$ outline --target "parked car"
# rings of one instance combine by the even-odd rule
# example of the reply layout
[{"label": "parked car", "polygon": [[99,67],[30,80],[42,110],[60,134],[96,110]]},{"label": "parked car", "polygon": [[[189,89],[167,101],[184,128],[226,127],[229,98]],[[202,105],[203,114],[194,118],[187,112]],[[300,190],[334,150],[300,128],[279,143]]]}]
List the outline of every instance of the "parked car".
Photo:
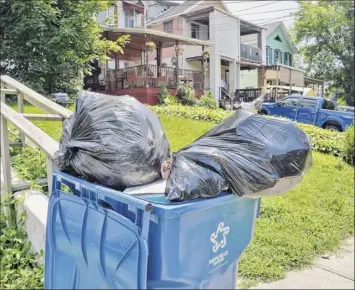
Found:
[{"label": "parked car", "polygon": [[275,103],[263,103],[262,108],[258,113],[263,114],[283,117],[303,123],[312,124],[322,128],[337,131],[345,131],[348,126],[354,124],[354,113],[342,111],[336,111],[335,108],[334,103],[329,100],[322,98],[310,97],[299,95],[291,95]]},{"label": "parked car", "polygon": [[354,113],[354,107],[346,106],[339,106],[334,109],[337,111],[351,112]]}]

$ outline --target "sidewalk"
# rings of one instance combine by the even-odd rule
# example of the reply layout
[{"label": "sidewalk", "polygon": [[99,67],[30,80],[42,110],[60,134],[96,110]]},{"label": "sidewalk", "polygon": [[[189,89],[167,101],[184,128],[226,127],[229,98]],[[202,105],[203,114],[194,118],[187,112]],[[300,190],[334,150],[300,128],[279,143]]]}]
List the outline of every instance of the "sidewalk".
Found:
[{"label": "sidewalk", "polygon": [[298,272],[291,272],[287,274],[285,279],[268,284],[260,284],[252,289],[354,289],[354,236],[344,242],[340,250],[334,254],[316,259],[311,268]]}]

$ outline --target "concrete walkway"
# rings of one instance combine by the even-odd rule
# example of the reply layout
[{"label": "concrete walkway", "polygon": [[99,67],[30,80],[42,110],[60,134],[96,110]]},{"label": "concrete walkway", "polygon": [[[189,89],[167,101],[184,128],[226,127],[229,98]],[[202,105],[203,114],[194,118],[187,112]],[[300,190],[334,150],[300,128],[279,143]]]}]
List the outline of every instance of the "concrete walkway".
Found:
[{"label": "concrete walkway", "polygon": [[261,284],[251,289],[355,289],[354,280],[354,236],[344,242],[340,250],[335,254],[334,254],[316,259],[311,268],[297,272],[291,272],[287,274],[285,279],[268,284]]}]

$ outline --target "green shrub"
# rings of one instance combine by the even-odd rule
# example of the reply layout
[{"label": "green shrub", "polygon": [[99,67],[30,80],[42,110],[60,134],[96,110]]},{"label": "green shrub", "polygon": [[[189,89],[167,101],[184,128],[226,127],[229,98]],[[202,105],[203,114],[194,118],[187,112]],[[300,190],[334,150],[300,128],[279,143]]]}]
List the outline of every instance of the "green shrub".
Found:
[{"label": "green shrub", "polygon": [[179,104],[170,106],[149,106],[151,110],[158,114],[174,116],[181,117],[188,119],[207,121],[217,123],[219,122],[231,114],[232,113],[221,109],[211,109],[203,107],[196,107],[186,106]]},{"label": "green shrub", "polygon": [[349,127],[348,127],[345,133],[344,148],[343,157],[345,161],[351,164],[355,164],[355,160],[354,137],[354,125],[353,125]]},{"label": "green shrub", "polygon": [[178,101],[174,95],[170,95],[170,93],[164,100],[164,105],[174,105],[178,104]]},{"label": "green shrub", "polygon": [[[312,149],[320,152],[337,156],[343,155],[345,138],[347,134],[338,132],[327,130],[308,124],[296,123],[304,132],[310,136],[312,144]],[[178,104],[179,105],[165,106],[158,106],[150,107],[153,111],[159,115],[167,115],[181,117],[188,119],[207,121],[215,123],[219,123],[225,118],[233,114],[233,111],[226,111],[222,109],[212,109],[204,107],[197,107],[185,106]],[[345,154],[348,156],[355,151],[351,151],[351,137],[348,137],[349,142],[348,149],[350,153]],[[265,116],[271,118],[276,118],[271,116]],[[349,163],[349,159],[347,159]]]},{"label": "green shrub", "polygon": [[198,101],[198,106],[203,107],[212,108],[216,108],[216,102],[211,92],[207,92],[209,93],[206,95],[201,96],[201,97]]},{"label": "green shrub", "polygon": [[312,144],[312,149],[323,153],[330,154],[336,156],[340,156],[343,151],[343,147],[345,136],[345,134],[320,128],[313,125],[308,124],[296,123],[298,127],[300,127],[304,132],[310,136]]},{"label": "green shrub", "polygon": [[166,86],[162,86],[161,88],[160,86],[160,92],[158,98],[158,104],[160,105],[164,104],[165,99],[169,96],[169,92]]},{"label": "green shrub", "polygon": [[195,91],[194,91],[193,87],[192,87],[188,85],[179,85],[177,89],[176,97],[181,103],[181,104],[189,106],[194,106],[196,105],[198,101],[195,95]]},{"label": "green shrub", "polygon": [[23,147],[19,148],[14,148],[11,153],[11,165],[15,168],[21,179],[33,181],[39,178],[43,178],[47,176],[46,165],[46,156],[44,152],[39,149],[35,149],[31,147]]},{"label": "green shrub", "polygon": [[0,289],[43,289],[44,283],[44,270],[43,265],[38,265],[37,261],[43,254],[43,252],[39,254],[31,252],[31,245],[27,240],[27,235],[24,227],[25,215],[23,214],[19,220],[17,226],[12,227],[5,222],[9,220],[4,214],[4,208],[7,211],[14,207],[16,201],[11,197],[4,194],[0,206],[0,224],[1,222],[0,233],[1,237],[0,242],[0,260],[1,258],[0,269],[1,273],[0,278]]}]

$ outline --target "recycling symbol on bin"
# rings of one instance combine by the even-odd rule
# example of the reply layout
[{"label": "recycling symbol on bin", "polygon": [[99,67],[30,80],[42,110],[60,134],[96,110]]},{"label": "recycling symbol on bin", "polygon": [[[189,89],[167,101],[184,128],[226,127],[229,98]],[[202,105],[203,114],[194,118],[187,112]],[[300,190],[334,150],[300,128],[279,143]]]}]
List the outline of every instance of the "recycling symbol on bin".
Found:
[{"label": "recycling symbol on bin", "polygon": [[218,226],[217,231],[211,234],[210,241],[212,242],[213,246],[213,251],[214,253],[218,251],[220,249],[218,248],[223,248],[225,247],[227,242],[226,239],[227,234],[228,236],[229,230],[230,230],[228,226],[224,227],[224,222],[221,222]]}]

